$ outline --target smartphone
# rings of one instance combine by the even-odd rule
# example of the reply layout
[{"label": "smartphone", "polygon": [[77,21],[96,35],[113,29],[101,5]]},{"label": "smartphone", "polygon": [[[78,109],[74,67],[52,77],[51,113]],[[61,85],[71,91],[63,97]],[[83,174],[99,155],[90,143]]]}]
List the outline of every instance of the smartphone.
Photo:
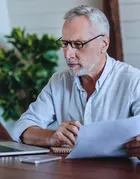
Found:
[{"label": "smartphone", "polygon": [[63,158],[59,156],[45,155],[30,155],[26,156],[18,157],[18,158],[21,162],[28,163],[36,164],[43,163],[56,160],[60,160]]}]

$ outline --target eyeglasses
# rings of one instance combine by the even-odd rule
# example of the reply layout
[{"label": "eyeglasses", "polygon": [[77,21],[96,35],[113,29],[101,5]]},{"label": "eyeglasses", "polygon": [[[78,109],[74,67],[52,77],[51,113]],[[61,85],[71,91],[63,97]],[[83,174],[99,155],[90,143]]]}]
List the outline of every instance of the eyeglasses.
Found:
[{"label": "eyeglasses", "polygon": [[59,38],[56,42],[57,44],[63,48],[67,48],[68,44],[70,44],[72,48],[79,49],[83,48],[84,45],[96,39],[101,36],[105,36],[102,34],[99,35],[85,42],[77,41],[72,41],[62,40],[62,37]]}]

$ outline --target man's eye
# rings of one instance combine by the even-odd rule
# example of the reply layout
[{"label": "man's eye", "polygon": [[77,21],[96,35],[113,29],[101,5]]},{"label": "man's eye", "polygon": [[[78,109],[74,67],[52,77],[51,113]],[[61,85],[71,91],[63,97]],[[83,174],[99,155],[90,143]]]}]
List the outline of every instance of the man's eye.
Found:
[{"label": "man's eye", "polygon": [[63,47],[67,47],[68,43],[69,42],[63,41],[62,40],[62,45]]},{"label": "man's eye", "polygon": [[74,42],[73,46],[74,44],[74,48],[82,48],[82,43],[77,41],[78,42]]}]

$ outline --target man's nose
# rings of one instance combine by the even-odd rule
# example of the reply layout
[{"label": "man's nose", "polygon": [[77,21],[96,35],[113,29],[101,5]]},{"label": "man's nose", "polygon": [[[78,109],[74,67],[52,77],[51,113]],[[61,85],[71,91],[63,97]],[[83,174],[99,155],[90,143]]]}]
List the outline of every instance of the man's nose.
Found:
[{"label": "man's nose", "polygon": [[65,59],[75,58],[73,57],[75,57],[75,53],[76,49],[72,48],[70,44],[67,44],[69,45],[65,48],[64,48],[63,52],[64,50],[64,55]]}]

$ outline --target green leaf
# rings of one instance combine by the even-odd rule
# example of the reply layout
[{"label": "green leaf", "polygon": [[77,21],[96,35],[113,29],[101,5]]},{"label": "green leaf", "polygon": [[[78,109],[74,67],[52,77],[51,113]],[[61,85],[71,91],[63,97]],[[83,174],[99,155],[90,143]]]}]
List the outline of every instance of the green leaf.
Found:
[{"label": "green leaf", "polygon": [[52,50],[48,51],[43,54],[44,59],[50,62],[51,62],[55,63],[58,59],[56,52]]},{"label": "green leaf", "polygon": [[57,51],[60,47],[56,45],[56,38],[47,34],[43,34],[40,39],[36,33],[30,34],[32,33],[25,33],[25,29],[19,28],[12,28],[11,34],[5,36],[8,42],[14,46],[14,50],[8,50],[0,49],[0,106],[4,109],[3,116],[4,120],[17,120],[20,116],[28,107],[30,103],[34,101],[42,89],[47,83],[50,78],[55,71],[54,69],[57,65],[58,60]]}]

